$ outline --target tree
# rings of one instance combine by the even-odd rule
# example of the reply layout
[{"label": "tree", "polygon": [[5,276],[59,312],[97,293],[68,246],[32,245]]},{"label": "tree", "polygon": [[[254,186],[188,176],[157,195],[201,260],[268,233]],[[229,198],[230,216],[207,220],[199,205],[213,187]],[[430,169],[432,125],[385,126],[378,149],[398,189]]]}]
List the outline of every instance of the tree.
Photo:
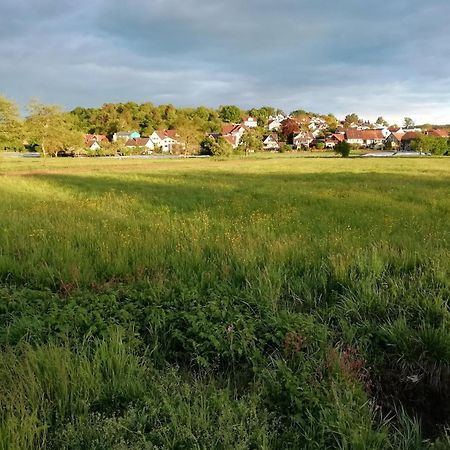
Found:
[{"label": "tree", "polygon": [[347,142],[346,141],[342,141],[337,144],[336,145],[334,148],[335,152],[339,154],[343,157],[348,157],[350,153],[351,149],[351,145]]},{"label": "tree", "polygon": [[359,123],[360,120],[358,115],[356,113],[352,113],[352,114],[347,115],[344,120],[344,127],[348,127],[352,124],[355,123]]},{"label": "tree", "polygon": [[447,152],[448,148],[448,140],[444,138],[434,136],[430,136],[422,134],[419,134],[411,143],[411,148],[416,151],[425,153],[429,153],[437,155],[443,155]]},{"label": "tree", "polygon": [[75,130],[75,125],[70,115],[62,111],[58,106],[42,104],[36,101],[32,101],[28,107],[30,114],[25,123],[26,132],[29,142],[39,145],[44,157],[48,154],[55,156],[61,151],[77,147],[81,147],[83,144],[82,134]]},{"label": "tree", "polygon": [[232,105],[224,105],[226,106],[221,106],[219,109],[219,116],[224,122],[233,123],[238,123],[242,121],[241,117],[242,113],[239,107]]},{"label": "tree", "polygon": [[239,149],[245,152],[245,153],[262,151],[263,147],[262,136],[255,130],[247,130],[242,137],[239,144]]},{"label": "tree", "polygon": [[20,117],[17,105],[12,101],[4,97],[0,96],[0,150],[13,149],[18,149],[23,147],[23,123]]},{"label": "tree", "polygon": [[404,119],[404,128],[414,128],[415,124],[415,123],[412,118],[406,117]]},{"label": "tree", "polygon": [[388,126],[388,122],[381,116],[379,116],[376,121],[376,124],[379,125],[384,126]]},{"label": "tree", "polygon": [[300,131],[300,127],[297,121],[292,119],[287,119],[282,122],[281,129],[281,133],[287,141],[292,141],[292,136]]},{"label": "tree", "polygon": [[227,142],[223,137],[214,138],[209,136],[203,139],[200,144],[200,152],[202,155],[221,156],[230,156],[233,151],[232,145]]}]

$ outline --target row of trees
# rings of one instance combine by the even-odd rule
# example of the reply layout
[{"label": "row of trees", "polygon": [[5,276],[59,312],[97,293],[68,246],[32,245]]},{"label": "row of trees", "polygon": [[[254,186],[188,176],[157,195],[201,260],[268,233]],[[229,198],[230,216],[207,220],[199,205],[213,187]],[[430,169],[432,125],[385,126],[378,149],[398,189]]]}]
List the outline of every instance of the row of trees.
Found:
[{"label": "row of trees", "polygon": [[74,122],[70,115],[64,112],[56,106],[45,105],[37,101],[31,101],[27,108],[29,113],[25,121],[21,117],[17,105],[13,102],[4,97],[0,97],[0,150],[20,150],[25,146],[32,148],[38,146],[44,155],[48,154],[56,154],[60,151],[70,147],[81,147],[83,144],[82,134],[78,131]]}]

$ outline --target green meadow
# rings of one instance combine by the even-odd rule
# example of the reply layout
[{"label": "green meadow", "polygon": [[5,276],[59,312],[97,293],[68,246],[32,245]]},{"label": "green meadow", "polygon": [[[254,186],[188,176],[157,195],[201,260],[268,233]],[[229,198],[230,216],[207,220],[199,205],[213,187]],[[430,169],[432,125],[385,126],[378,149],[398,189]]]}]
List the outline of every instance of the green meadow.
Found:
[{"label": "green meadow", "polygon": [[0,159],[0,449],[114,449],[450,449],[450,212],[450,162],[447,158],[386,159],[294,157],[290,155],[219,160],[67,159]]}]

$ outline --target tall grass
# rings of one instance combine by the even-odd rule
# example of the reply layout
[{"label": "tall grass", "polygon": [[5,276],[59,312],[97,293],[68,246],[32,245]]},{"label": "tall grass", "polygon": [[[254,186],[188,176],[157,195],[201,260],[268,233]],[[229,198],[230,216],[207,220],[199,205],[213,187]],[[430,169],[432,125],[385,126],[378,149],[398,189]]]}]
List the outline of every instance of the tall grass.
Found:
[{"label": "tall grass", "polygon": [[0,448],[120,449],[125,448],[281,448],[330,449],[442,448],[448,440],[444,430],[449,421],[450,266],[450,172],[445,159],[386,161],[288,158],[249,159],[229,161],[19,161],[9,161],[2,166],[0,214],[0,386]]}]

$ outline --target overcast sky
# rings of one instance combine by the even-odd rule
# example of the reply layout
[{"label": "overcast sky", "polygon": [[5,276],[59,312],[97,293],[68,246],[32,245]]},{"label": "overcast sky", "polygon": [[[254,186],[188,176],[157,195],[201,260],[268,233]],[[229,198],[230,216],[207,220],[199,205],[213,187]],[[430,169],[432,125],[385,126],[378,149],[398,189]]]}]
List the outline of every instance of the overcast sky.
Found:
[{"label": "overcast sky", "polygon": [[380,114],[392,122],[409,116],[418,122],[450,123],[450,0],[395,0],[376,2],[357,0],[37,0],[0,0],[0,92],[24,106],[32,96],[42,101],[59,104],[68,109],[77,106],[99,106],[106,102],[128,101],[162,103],[172,103],[178,106],[236,104],[244,108],[266,105],[277,106],[288,112],[298,108],[341,116],[353,112],[373,120]]}]

